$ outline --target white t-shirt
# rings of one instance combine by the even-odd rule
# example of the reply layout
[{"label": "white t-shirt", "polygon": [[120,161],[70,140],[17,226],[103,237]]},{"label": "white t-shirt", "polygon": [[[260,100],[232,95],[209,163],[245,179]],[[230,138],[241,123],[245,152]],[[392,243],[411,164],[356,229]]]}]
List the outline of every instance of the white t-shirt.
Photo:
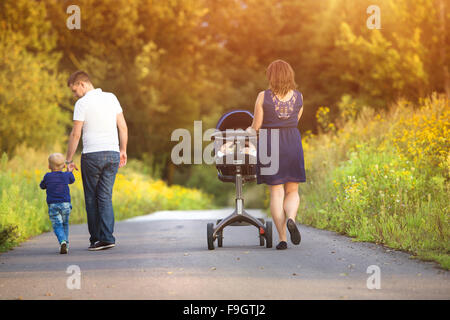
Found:
[{"label": "white t-shirt", "polygon": [[82,133],[83,145],[83,149],[82,153],[89,153],[101,151],[120,151],[119,146],[119,142],[117,126],[117,115],[123,111],[117,98],[113,93],[104,92],[99,88],[87,92],[87,93],[75,103],[73,120],[84,121]]}]

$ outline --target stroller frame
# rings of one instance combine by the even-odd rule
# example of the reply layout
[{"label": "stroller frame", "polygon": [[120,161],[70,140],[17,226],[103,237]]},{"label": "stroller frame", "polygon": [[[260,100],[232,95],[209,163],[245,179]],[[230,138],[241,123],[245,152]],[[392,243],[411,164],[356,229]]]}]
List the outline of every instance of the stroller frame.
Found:
[{"label": "stroller frame", "polygon": [[[260,241],[260,246],[272,247],[272,222],[260,218],[256,218],[247,213],[244,209],[243,188],[243,183],[256,180],[256,174],[246,174],[243,166],[248,166],[249,158],[246,154],[244,161],[236,160],[236,154],[234,154],[235,159],[232,166],[235,168],[235,175],[224,175],[221,169],[222,165],[216,162],[216,166],[218,169],[218,179],[224,182],[234,182],[235,186],[235,209],[232,214],[223,219],[219,219],[216,226],[212,223],[207,223],[207,230],[208,250],[214,250],[214,241],[218,239],[218,247],[223,247],[223,231],[226,226],[243,226],[254,225],[258,230],[258,234]],[[224,132],[220,131],[213,135],[213,139],[216,140],[224,139]],[[243,141],[238,139],[237,139],[238,148]],[[244,134],[249,137],[248,133]]]}]

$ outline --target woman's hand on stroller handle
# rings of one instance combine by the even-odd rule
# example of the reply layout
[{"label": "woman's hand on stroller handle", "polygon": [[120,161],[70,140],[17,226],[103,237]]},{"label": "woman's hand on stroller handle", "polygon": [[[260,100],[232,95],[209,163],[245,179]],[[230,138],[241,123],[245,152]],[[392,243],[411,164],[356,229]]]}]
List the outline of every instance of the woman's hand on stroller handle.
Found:
[{"label": "woman's hand on stroller handle", "polygon": [[245,131],[250,135],[257,135],[257,131],[251,126],[249,126]]}]

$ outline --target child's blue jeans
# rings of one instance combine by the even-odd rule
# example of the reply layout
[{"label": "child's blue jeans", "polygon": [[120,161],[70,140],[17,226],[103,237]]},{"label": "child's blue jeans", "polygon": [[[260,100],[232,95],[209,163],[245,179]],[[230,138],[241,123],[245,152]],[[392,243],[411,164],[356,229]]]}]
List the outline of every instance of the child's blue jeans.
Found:
[{"label": "child's blue jeans", "polygon": [[49,215],[52,225],[55,234],[59,242],[66,241],[68,244],[69,228],[69,217],[71,212],[72,206],[70,202],[59,203],[49,204]]}]

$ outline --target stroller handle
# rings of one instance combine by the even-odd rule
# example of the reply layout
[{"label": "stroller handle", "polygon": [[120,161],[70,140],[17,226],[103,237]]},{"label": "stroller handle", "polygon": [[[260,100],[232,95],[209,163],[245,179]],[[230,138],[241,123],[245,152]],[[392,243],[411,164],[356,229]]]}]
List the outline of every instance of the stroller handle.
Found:
[{"label": "stroller handle", "polygon": [[251,138],[253,137],[257,137],[257,134],[249,133],[248,131],[242,130],[226,130],[224,131],[220,131],[214,132],[211,136],[212,140],[217,139],[224,139],[224,140],[228,138],[242,137],[246,138],[247,137]]}]

